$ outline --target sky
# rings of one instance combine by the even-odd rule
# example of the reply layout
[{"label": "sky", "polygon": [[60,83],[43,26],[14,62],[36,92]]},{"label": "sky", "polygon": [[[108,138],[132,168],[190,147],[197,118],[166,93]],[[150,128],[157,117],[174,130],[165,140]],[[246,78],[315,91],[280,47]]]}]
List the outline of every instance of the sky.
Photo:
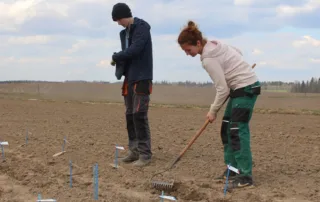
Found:
[{"label": "sky", "polygon": [[[205,37],[209,40],[218,40],[236,47],[242,51],[244,59],[250,64],[257,63],[254,70],[261,81],[296,81],[309,80],[313,77],[320,77],[320,0],[201,0],[129,0],[124,2],[130,6],[134,17],[142,18],[150,24],[153,44],[154,71],[153,76],[155,81],[187,81],[204,82],[211,81],[209,76],[203,68],[199,56],[193,57],[187,56],[177,43],[177,38],[179,33],[189,20],[194,20]],[[109,64],[113,52],[121,51],[119,33],[124,28],[112,21],[111,13],[113,5],[120,1],[108,0],[0,0],[0,80],[40,80],[55,81],[76,80],[117,82],[114,67]]]}]

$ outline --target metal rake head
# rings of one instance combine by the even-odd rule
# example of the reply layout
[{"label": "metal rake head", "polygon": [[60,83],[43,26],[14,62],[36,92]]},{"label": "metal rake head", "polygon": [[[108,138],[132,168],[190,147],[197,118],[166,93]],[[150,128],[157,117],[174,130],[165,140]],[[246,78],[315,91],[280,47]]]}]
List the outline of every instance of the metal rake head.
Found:
[{"label": "metal rake head", "polygon": [[174,182],[170,182],[156,181],[152,181],[151,183],[153,188],[158,189],[156,190],[167,191],[171,191],[174,187]]}]

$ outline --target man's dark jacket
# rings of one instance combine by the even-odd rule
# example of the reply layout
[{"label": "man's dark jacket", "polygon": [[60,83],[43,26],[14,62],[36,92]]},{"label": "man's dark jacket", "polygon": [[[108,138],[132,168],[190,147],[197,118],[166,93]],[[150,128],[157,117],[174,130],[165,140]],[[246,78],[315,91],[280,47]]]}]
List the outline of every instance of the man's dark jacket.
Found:
[{"label": "man's dark jacket", "polygon": [[[129,36],[129,44],[127,49],[125,48],[126,38],[126,28],[120,32],[120,36],[122,51],[114,54],[112,58],[117,64],[116,74],[125,75],[129,83],[142,80],[153,80],[153,61],[152,42],[151,35],[150,31],[151,27],[147,22],[142,19],[135,17],[133,24],[131,24]],[[124,71],[123,73],[120,71]]]}]

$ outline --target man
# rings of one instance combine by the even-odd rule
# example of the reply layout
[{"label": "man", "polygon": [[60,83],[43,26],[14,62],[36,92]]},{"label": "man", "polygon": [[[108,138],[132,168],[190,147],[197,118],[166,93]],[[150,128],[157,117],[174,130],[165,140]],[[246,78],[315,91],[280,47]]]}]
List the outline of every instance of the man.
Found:
[{"label": "man", "polygon": [[151,27],[146,21],[136,17],[133,18],[129,6],[124,3],[118,3],[113,6],[112,15],[113,21],[126,28],[120,32],[120,36],[122,51],[113,54],[112,58],[113,63],[117,64],[116,71],[116,75],[119,80],[123,74],[125,77],[122,89],[126,108],[126,118],[129,143],[129,151],[127,156],[122,159],[122,162],[129,163],[134,162],[134,165],[141,167],[150,163],[152,157],[150,132],[148,120],[148,114],[150,95],[152,93],[153,65],[152,40],[150,31]]}]

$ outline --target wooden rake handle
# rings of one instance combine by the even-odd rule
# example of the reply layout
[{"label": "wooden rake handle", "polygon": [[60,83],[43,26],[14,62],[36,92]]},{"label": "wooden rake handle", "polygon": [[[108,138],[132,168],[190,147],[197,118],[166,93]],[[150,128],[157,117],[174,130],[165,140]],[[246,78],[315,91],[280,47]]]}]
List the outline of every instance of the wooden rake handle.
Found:
[{"label": "wooden rake handle", "polygon": [[257,65],[256,64],[255,62],[252,66],[252,69],[255,69],[253,68]]},{"label": "wooden rake handle", "polygon": [[170,169],[179,161],[184,154],[191,146],[195,141],[202,133],[210,122],[209,121],[208,119],[207,119],[204,124],[201,128],[196,134],[185,147],[180,153],[178,157],[174,160],[170,167]]}]

